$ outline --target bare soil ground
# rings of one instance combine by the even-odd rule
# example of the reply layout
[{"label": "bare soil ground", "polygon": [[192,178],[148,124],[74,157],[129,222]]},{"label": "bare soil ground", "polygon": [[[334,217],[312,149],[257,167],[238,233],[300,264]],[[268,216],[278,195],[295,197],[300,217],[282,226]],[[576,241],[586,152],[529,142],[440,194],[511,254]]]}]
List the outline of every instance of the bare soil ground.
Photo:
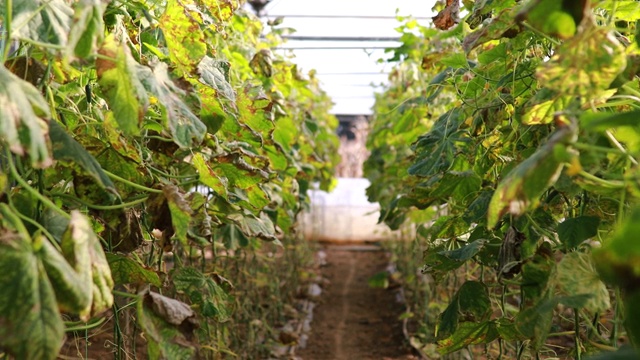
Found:
[{"label": "bare soil ground", "polygon": [[396,291],[389,289],[371,288],[368,284],[368,278],[384,270],[388,264],[388,258],[384,252],[372,246],[328,246],[324,250],[327,254],[327,264],[322,270],[322,276],[329,280],[329,284],[324,287],[319,304],[315,307],[308,344],[304,349],[298,349],[295,354],[305,360],[335,360],[348,359],[405,360],[416,359],[403,337],[401,323],[398,319],[403,310],[403,305],[397,301]]}]

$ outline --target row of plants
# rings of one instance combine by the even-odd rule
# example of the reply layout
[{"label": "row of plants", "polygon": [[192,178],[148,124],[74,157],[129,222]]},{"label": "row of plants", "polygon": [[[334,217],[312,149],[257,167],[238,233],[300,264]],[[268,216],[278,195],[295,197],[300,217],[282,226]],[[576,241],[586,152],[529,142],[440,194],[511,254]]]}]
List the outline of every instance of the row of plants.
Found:
[{"label": "row of plants", "polygon": [[[413,344],[431,358],[473,356],[496,358],[581,358],[585,355],[617,350],[624,344],[640,347],[640,326],[638,310],[640,245],[633,230],[639,226],[638,185],[640,97],[639,71],[640,67],[640,1],[514,1],[446,1],[438,2],[433,26],[420,26],[414,18],[400,18],[401,47],[388,50],[389,62],[395,64],[385,91],[377,96],[367,145],[371,155],[364,165],[365,176],[371,181],[367,197],[381,205],[380,220],[393,229],[402,229],[411,241],[393,246],[407,289]],[[631,348],[617,354],[622,358],[637,358]]]},{"label": "row of plants", "polygon": [[311,251],[295,232],[296,216],[307,205],[307,190],[313,182],[328,190],[338,159],[337,119],[328,113],[331,103],[312,74],[304,75],[289,59],[272,52],[289,30],[276,21],[266,25],[243,9],[243,1],[235,0],[78,0],[6,0],[0,10],[2,33],[0,77],[0,312],[0,354],[6,359],[56,359],[66,337],[68,355],[90,357],[93,342],[116,357],[183,358],[266,357],[277,336],[276,329],[295,313],[291,307],[304,282]]}]

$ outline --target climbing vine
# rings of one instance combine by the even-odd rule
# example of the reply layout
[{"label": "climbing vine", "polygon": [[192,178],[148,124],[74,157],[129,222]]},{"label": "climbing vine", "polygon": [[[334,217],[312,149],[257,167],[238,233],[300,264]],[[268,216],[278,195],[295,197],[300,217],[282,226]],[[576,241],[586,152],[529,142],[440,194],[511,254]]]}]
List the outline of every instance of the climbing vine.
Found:
[{"label": "climbing vine", "polygon": [[[306,189],[316,181],[324,189],[330,187],[337,158],[336,118],[327,113],[332,103],[313,76],[302,74],[291,61],[270,51],[281,43],[284,30],[276,21],[263,29],[262,22],[242,9],[242,0],[46,1],[6,0],[0,8],[2,31],[0,78],[0,302],[0,352],[18,359],[55,359],[65,339],[112,322],[117,359],[135,348],[136,339],[125,345],[122,315],[137,322],[134,331],[143,332],[149,358],[219,358],[237,351],[250,358],[252,349],[265,341],[240,336],[273,336],[267,331],[255,331],[261,321],[281,321],[277,316],[264,315],[268,306],[281,315],[283,303],[297,291],[294,277],[287,290],[275,279],[273,287],[264,279],[274,267],[269,265],[272,247],[284,244],[296,255],[295,220],[307,201]],[[246,301],[256,301],[255,309],[242,309]],[[287,265],[302,266],[289,258]]]},{"label": "climbing vine", "polygon": [[636,1],[572,1],[533,0],[527,1],[462,1],[442,1],[433,27],[421,27],[411,18],[401,19],[402,46],[389,50],[390,61],[396,64],[385,92],[377,96],[368,147],[372,154],[365,164],[365,174],[371,181],[368,198],[381,204],[381,220],[393,228],[415,229],[413,251],[425,251],[420,264],[429,281],[406,268],[406,280],[414,287],[430,288],[414,306],[413,316],[428,305],[411,342],[434,357],[467,349],[472,354],[483,352],[493,358],[533,358],[567,356],[572,358],[618,348],[623,341],[640,347],[640,330],[637,311],[639,243],[633,234],[638,222],[638,162],[640,156],[638,123],[640,104],[638,21],[640,17],[640,4]]}]

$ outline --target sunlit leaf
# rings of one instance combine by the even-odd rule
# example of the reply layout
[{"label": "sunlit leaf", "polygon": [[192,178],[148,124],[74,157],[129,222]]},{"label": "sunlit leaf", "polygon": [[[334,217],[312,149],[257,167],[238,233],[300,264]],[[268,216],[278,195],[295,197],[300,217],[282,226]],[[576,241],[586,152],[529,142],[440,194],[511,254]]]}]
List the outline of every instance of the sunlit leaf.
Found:
[{"label": "sunlit leaf", "polygon": [[626,58],[624,49],[612,32],[605,28],[591,26],[558,47],[551,59],[538,68],[536,75],[540,82],[550,89],[561,93],[565,96],[579,96],[585,99],[595,98],[602,93],[626,67]]},{"label": "sunlit leaf", "polygon": [[31,84],[17,77],[4,67],[0,65],[0,139],[6,144],[13,153],[20,155],[28,154],[34,167],[48,167],[52,162],[51,155],[46,145],[48,128],[47,121],[50,117],[49,106],[38,90]]},{"label": "sunlit leaf", "polygon": [[127,47],[117,41],[112,33],[105,40],[99,51],[101,57],[96,60],[96,70],[100,86],[107,98],[119,127],[123,132],[129,135],[138,135],[140,125],[149,105],[149,100],[144,88],[137,75],[135,69],[136,63]]},{"label": "sunlit leaf", "polygon": [[199,26],[202,24],[202,15],[194,11],[189,11],[186,7],[193,5],[193,1],[187,1],[169,0],[166,5],[165,12],[161,17],[159,22],[159,26],[166,40],[169,50],[169,57],[181,73],[192,73],[195,69],[198,63],[203,59],[206,54],[206,42],[204,38],[204,33]]}]

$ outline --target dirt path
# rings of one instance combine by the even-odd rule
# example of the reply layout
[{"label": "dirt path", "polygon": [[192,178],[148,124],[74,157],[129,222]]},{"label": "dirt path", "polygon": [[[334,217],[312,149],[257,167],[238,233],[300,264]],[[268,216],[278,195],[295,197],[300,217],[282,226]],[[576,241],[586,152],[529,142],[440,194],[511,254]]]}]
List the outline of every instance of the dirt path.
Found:
[{"label": "dirt path", "polygon": [[333,246],[326,249],[328,265],[323,268],[322,275],[329,280],[330,284],[324,288],[319,305],[315,307],[309,342],[306,348],[297,350],[297,355],[304,360],[333,360],[350,359],[403,360],[416,359],[405,344],[398,316],[402,313],[403,307],[396,299],[396,292],[392,290],[373,289],[368,286],[368,279],[375,274],[385,270],[388,261],[383,251],[374,251],[366,247],[341,247]]}]

